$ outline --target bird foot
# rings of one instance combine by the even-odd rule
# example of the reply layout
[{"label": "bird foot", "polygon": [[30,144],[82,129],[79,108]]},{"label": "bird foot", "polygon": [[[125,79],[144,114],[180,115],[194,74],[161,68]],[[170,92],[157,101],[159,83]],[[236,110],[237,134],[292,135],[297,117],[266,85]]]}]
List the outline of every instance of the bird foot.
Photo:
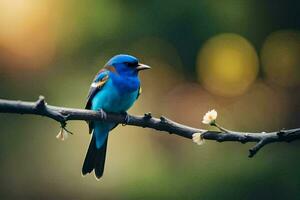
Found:
[{"label": "bird foot", "polygon": [[128,124],[130,120],[130,118],[127,112],[122,113],[125,115],[124,123],[122,125],[124,126]]},{"label": "bird foot", "polygon": [[103,120],[107,119],[107,115],[105,111],[103,109],[99,109],[98,111],[100,114],[102,120],[103,118]]}]

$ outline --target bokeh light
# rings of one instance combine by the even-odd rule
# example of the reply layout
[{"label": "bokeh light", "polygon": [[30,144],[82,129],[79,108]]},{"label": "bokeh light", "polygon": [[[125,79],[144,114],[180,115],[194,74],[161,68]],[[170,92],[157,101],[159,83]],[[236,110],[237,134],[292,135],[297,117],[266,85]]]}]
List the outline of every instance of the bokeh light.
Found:
[{"label": "bokeh light", "polygon": [[50,63],[55,51],[55,30],[50,12],[52,7],[50,3],[44,1],[26,0],[0,0],[0,58],[10,69],[17,68],[38,68]]},{"label": "bokeh light", "polygon": [[280,30],[282,31],[277,31],[269,35],[263,45],[261,52],[261,59],[264,72],[268,81],[272,84],[283,86],[296,86],[300,84],[300,31],[284,30]]},{"label": "bokeh light", "polygon": [[258,57],[252,45],[244,38],[236,34],[225,33],[216,36],[208,40],[204,45],[198,55],[197,66],[198,77],[202,82],[204,87],[212,93],[223,96],[234,96],[239,95],[246,91],[256,78],[258,71]]}]

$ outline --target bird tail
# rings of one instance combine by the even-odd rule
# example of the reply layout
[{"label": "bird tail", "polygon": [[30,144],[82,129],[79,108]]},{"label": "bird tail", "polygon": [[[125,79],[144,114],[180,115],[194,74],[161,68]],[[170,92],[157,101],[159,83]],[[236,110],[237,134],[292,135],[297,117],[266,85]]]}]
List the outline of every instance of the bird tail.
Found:
[{"label": "bird tail", "polygon": [[96,138],[93,134],[91,138],[91,139],[84,162],[82,169],[82,174],[85,175],[92,172],[94,169],[96,178],[99,179],[102,177],[104,170],[106,154],[107,144],[108,137],[107,136],[103,144],[100,148],[97,148],[96,143]]}]

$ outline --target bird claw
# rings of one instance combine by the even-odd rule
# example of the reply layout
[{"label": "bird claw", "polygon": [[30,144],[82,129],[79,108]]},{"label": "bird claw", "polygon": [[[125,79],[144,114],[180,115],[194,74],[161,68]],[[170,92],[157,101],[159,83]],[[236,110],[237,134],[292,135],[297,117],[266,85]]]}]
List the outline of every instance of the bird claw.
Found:
[{"label": "bird claw", "polygon": [[98,111],[100,114],[102,120],[103,118],[103,120],[107,119],[107,115],[105,111],[103,109],[99,109]]},{"label": "bird claw", "polygon": [[130,118],[127,112],[122,113],[125,115],[124,123],[122,123],[123,126],[127,125],[129,123],[130,119]]}]

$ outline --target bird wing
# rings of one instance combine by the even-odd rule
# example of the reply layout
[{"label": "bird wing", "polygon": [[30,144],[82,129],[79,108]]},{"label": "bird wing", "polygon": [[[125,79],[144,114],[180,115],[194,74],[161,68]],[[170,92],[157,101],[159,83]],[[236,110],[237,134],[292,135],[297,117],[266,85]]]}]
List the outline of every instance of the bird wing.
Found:
[{"label": "bird wing", "polygon": [[[85,109],[91,109],[91,105],[93,97],[101,90],[107,81],[109,77],[109,71],[105,69],[101,69],[97,74],[95,77],[91,86],[88,93],[87,100],[86,104]],[[98,85],[97,87],[93,86],[94,82],[95,84],[97,81]]]},{"label": "bird wing", "polygon": [[[93,97],[101,90],[107,81],[109,77],[109,70],[108,70],[104,68],[100,70],[95,77],[89,90],[86,104],[85,109],[91,109],[92,101]],[[89,127],[89,133],[91,133],[93,129],[93,125],[92,121],[88,121]],[[95,86],[96,85],[98,86]]]}]

